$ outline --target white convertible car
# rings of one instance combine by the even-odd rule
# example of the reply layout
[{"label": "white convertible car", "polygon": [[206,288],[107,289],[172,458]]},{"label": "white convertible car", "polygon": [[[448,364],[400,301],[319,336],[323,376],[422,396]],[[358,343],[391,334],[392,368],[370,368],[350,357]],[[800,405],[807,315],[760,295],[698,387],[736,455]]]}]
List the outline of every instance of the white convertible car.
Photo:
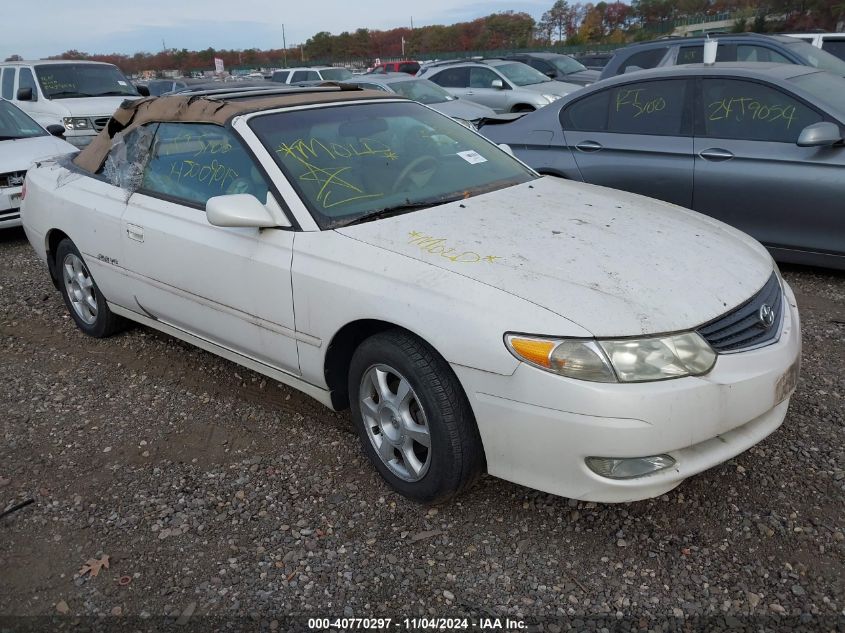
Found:
[{"label": "white convertible car", "polygon": [[100,136],[76,157],[42,163],[28,172],[22,221],[31,244],[45,262],[78,327],[94,337],[108,336],[129,319],[178,337],[303,391],[336,410],[350,405],[364,451],[386,481],[402,494],[426,502],[444,500],[468,486],[483,472],[566,497],[610,503],[661,495],[688,477],[741,453],[773,432],[783,422],[797,380],[801,342],[795,298],[762,245],[722,223],[672,205],[594,186],[542,177],[476,133],[422,105],[380,92],[322,87],[166,97],[124,104]]}]

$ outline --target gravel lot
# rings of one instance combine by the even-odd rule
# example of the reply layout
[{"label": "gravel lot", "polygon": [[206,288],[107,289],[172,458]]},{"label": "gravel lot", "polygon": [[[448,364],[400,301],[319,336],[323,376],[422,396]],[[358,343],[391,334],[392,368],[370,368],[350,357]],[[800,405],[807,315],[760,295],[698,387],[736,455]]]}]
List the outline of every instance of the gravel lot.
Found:
[{"label": "gravel lot", "polygon": [[[0,231],[0,430],[0,510],[31,497],[36,501],[0,520],[0,615],[135,615],[149,622],[199,622],[202,616],[245,616],[258,627],[283,630],[285,615],[367,617],[458,616],[522,618],[546,631],[597,627],[596,615],[637,628],[665,628],[685,616],[692,623],[763,623],[776,628],[803,622],[810,628],[843,627],[845,604],[845,274],[787,267],[783,272],[796,291],[804,322],[803,373],[784,426],[770,438],[736,459],[692,479],[659,499],[614,506],[575,502],[486,477],[474,489],[449,505],[432,508],[416,505],[389,491],[361,454],[347,414],[334,414],[305,396],[219,358],[140,326],[102,342],[80,334],[20,230]],[[85,562],[109,554],[111,565],[96,576],[78,574]]]}]

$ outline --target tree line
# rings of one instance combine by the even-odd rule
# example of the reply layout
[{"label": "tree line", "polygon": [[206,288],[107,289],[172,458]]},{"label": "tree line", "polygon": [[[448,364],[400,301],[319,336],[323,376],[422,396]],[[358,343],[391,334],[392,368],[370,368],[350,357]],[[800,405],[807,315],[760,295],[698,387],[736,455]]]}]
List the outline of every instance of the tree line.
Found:
[{"label": "tree line", "polygon": [[266,68],[314,63],[371,63],[374,59],[404,57],[427,59],[433,54],[565,46],[587,46],[595,44],[618,44],[645,39],[669,32],[675,20],[728,13],[737,18],[735,30],[773,31],[822,29],[835,30],[845,16],[845,4],[840,0],[634,0],[629,4],[621,2],[572,2],[557,0],[537,21],[525,12],[504,11],[470,21],[453,24],[382,30],[360,29],[334,34],[324,31],[314,34],[302,46],[273,49],[218,50],[210,47],[203,50],[171,49],[155,53],[117,54],[90,54],[76,50],[67,51],[51,59],[91,59],[115,64],[131,75],[146,70],[179,70],[186,74],[192,71],[213,69],[215,58],[221,58],[227,68]]}]

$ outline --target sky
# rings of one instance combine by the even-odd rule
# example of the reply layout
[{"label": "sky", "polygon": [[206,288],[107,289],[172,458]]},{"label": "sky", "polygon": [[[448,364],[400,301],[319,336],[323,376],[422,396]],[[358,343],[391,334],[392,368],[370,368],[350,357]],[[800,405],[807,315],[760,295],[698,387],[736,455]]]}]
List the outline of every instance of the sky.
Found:
[{"label": "sky", "polygon": [[283,0],[138,0],[134,3],[110,0],[0,0],[0,4],[14,4],[14,11],[4,12],[9,19],[0,39],[0,61],[16,53],[27,59],[36,59],[74,49],[88,53],[119,53],[154,52],[166,48],[197,50],[212,47],[216,49],[281,48],[283,22],[288,47],[301,43],[320,30],[336,34],[361,28],[386,29],[412,25],[451,24],[506,10],[523,11],[537,18],[553,4],[553,0],[491,0],[487,2],[462,2],[458,0],[426,0],[421,4],[382,0],[352,2],[348,0],[315,0],[311,2]]}]

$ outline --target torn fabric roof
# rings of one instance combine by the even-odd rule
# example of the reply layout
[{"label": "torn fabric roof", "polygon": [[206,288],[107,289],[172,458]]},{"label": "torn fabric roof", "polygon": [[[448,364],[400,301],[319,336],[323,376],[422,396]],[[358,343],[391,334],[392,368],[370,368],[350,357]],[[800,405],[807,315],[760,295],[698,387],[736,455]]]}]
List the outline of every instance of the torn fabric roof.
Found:
[{"label": "torn fabric roof", "polygon": [[[335,102],[362,100],[395,99],[397,95],[371,90],[350,89],[339,86],[337,90],[326,90],[324,85],[321,90],[305,90],[265,95],[253,91],[248,95],[229,95],[225,98],[210,96],[201,96],[188,94],[146,98],[132,101],[124,101],[105,127],[94,140],[77,155],[73,162],[79,167],[95,174],[103,165],[112,147],[112,140],[120,131],[125,133],[144,124],[154,122],[177,122],[208,123],[223,125],[233,117],[238,115],[277,108]],[[238,88],[233,88],[232,93],[236,92]]]}]

